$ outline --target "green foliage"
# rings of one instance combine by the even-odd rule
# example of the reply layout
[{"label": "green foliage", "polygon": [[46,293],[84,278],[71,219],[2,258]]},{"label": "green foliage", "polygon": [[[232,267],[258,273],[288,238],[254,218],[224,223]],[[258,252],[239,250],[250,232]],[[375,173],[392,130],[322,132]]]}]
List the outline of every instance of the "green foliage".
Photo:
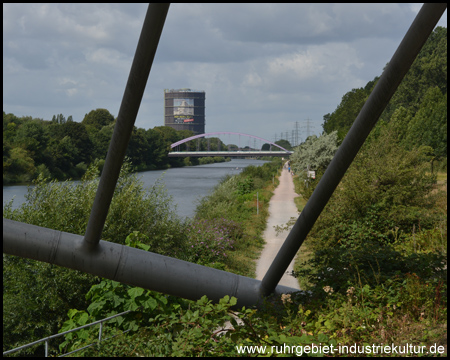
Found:
[{"label": "green foliage", "polygon": [[418,150],[407,151],[396,143],[394,135],[389,125],[382,129],[376,140],[372,139],[362,149],[355,159],[318,220],[311,233],[314,243],[317,247],[342,245],[351,246],[360,244],[367,240],[389,243],[395,240],[392,230],[397,227],[400,234],[411,232],[414,225],[420,222],[423,228],[430,229],[440,216],[434,209],[436,194],[431,193],[437,178],[428,171],[429,167],[420,160],[422,155]]},{"label": "green foliage", "polygon": [[[274,143],[286,149],[287,150],[292,151],[292,146],[289,141],[284,139],[281,139],[277,141]],[[282,150],[277,147],[273,147],[272,151],[273,150],[275,151]],[[268,148],[267,150],[269,150]]]},{"label": "green foliage", "polygon": [[255,187],[254,184],[253,180],[251,177],[247,177],[241,181],[239,181],[237,186],[238,186],[237,192],[239,195],[243,195],[252,193]]},{"label": "green foliage", "polygon": [[[173,306],[159,307],[153,310],[147,309],[133,316],[149,320],[140,322],[138,331],[120,335],[112,340],[102,342],[100,346],[82,351],[81,356],[235,356],[241,355],[249,356],[249,346],[253,346],[253,354],[267,356],[304,355],[305,346],[334,346],[336,351],[336,345],[392,343],[398,345],[409,342],[431,345],[427,337],[407,329],[409,325],[432,328],[439,321],[443,321],[446,316],[444,297],[446,286],[440,279],[426,280],[411,272],[388,280],[382,284],[370,285],[360,281],[354,286],[350,284],[338,291],[329,285],[308,293],[299,292],[270,298],[261,311],[245,308],[235,309],[236,299],[225,295],[216,305],[204,296],[197,301],[182,301]],[[74,317],[79,316],[82,323],[87,319],[73,309],[68,315]],[[78,341],[78,347],[95,340],[94,332],[88,341]],[[73,346],[78,339],[72,339],[67,342]],[[316,347],[317,356],[325,354]]]},{"label": "green foliage", "polygon": [[85,116],[81,123],[86,126],[90,126],[95,129],[99,130],[103,127],[108,125],[114,122],[114,117],[110,114],[108,110],[104,109],[97,109],[91,111],[87,114]]},{"label": "green foliage", "polygon": [[[86,300],[91,301],[86,311],[74,309],[70,309],[67,314],[69,318],[61,327],[60,332],[68,331],[92,322],[130,310],[133,311],[108,321],[103,332],[103,338],[121,331],[131,330],[136,331],[142,326],[150,326],[149,315],[155,316],[158,313],[170,311],[178,305],[179,307],[179,302],[176,298],[136,287],[132,287],[110,280],[105,279],[98,284],[93,286],[86,295]],[[84,344],[94,341],[98,335],[98,327],[90,327],[65,335],[65,341],[59,345],[59,350],[66,352],[78,349]]]},{"label": "green foliage", "polygon": [[372,90],[373,86],[378,79],[376,77],[372,82],[368,83],[366,87],[364,88],[353,89],[345,94],[337,108],[333,113],[324,115],[324,119],[323,128],[326,133],[330,134],[334,131],[337,131],[337,135],[340,140],[343,140],[348,131],[359,113]]},{"label": "green foliage", "polygon": [[[74,270],[70,271],[64,268],[45,263],[12,256],[3,255],[3,351],[11,349],[56,333],[65,320],[67,311],[72,308],[84,308],[89,304],[84,297],[90,287],[98,281],[95,277]],[[29,354],[37,356],[44,356],[44,346],[23,350],[20,354]]]},{"label": "green foliage", "polygon": [[405,146],[410,149],[414,147],[427,146],[433,149],[434,155],[438,158],[443,157],[447,155],[447,94],[443,95],[437,86],[429,89],[425,94],[424,98],[414,117],[408,124],[408,133],[405,140]]},{"label": "green foliage", "polygon": [[[3,339],[4,347],[8,349],[56,333],[62,323],[62,319],[70,308],[84,308],[85,302],[84,296],[91,285],[99,281],[95,277],[75,271],[31,260],[4,256],[4,324],[5,331]],[[186,240],[185,226],[172,210],[171,201],[161,182],[157,182],[150,190],[144,190],[136,175],[130,175],[130,164],[125,162],[116,189],[102,235],[103,239],[122,244],[128,241],[131,246],[137,240],[145,242],[140,248],[149,246],[152,251],[171,256],[178,248],[183,247]],[[57,182],[46,183],[42,175],[36,180],[35,185],[27,194],[27,202],[12,212],[11,203],[4,208],[3,215],[7,218],[80,235],[84,234],[98,184],[98,162],[89,167],[83,179],[79,183]],[[139,231],[142,236],[132,232]]]},{"label": "green foliage", "polygon": [[231,159],[230,158],[218,157],[204,157],[202,158],[198,158],[199,165],[210,164],[220,162],[231,161]]},{"label": "green foliage", "polygon": [[[106,156],[112,136],[115,124],[114,117],[105,109],[96,109],[87,114],[81,123],[73,121],[72,116],[65,119],[63,114],[56,115],[49,121],[27,117],[18,118],[12,114],[3,113],[3,184],[30,182],[41,173],[47,178],[61,180],[81,178],[89,165],[96,159],[104,160]],[[190,165],[189,161],[185,164],[184,158],[171,158],[167,156],[170,149],[170,144],[193,135],[190,131],[179,131],[166,127],[157,127],[150,129],[134,128],[127,149],[127,154],[136,171],[160,169]],[[217,150],[219,139],[211,139],[211,146]],[[198,160],[196,159],[191,162],[196,166]],[[43,171],[43,165],[48,171]],[[81,162],[85,166],[78,166]],[[205,150],[207,145],[202,145]]]},{"label": "green foliage", "polygon": [[308,170],[324,171],[333,158],[338,148],[338,136],[336,131],[329,134],[323,134],[319,137],[311,136],[302,144],[295,149],[294,154],[292,154],[290,158],[291,162],[291,167],[295,174],[299,174]]},{"label": "green foliage", "polygon": [[437,87],[441,94],[447,95],[447,28],[440,27],[436,27],[421,50],[390,102],[382,117],[387,122],[397,107],[402,106],[411,110],[414,114],[421,105],[426,94],[431,89]]},{"label": "green foliage", "polygon": [[[253,346],[254,355],[302,355],[306,345],[336,346],[340,344],[394,343],[398,345],[410,342],[432,345],[434,340],[413,330],[409,332],[408,327],[414,324],[414,329],[431,328],[446,318],[446,284],[441,278],[433,276],[423,277],[415,273],[400,273],[382,282],[368,284],[357,270],[355,282],[340,282],[343,286],[338,290],[334,285],[316,286],[311,291],[294,293],[270,298],[265,302],[262,310],[243,308],[235,309],[236,299],[225,295],[216,305],[204,296],[197,301],[167,302],[156,300],[156,304],[146,308],[141,307],[129,318],[115,325],[118,330],[111,333],[120,335],[110,341],[103,341],[100,346],[85,350],[79,355],[90,356],[225,356],[250,355],[248,346]],[[112,288],[117,289],[121,285],[113,284],[96,287],[95,291],[99,296],[95,299],[102,304],[124,304],[121,299],[144,296],[145,291],[133,288],[125,292],[121,289],[110,293]],[[81,334],[64,342],[72,348],[79,347],[95,340],[96,330],[91,330],[91,337]],[[72,309],[68,314],[70,319],[77,319],[77,327],[88,320],[85,312]],[[135,325],[135,318],[140,319],[139,328],[131,333],[119,334],[122,329],[129,328],[128,321]],[[334,281],[329,276],[327,281]]]},{"label": "green foliage", "polygon": [[18,147],[16,148],[12,148],[9,152],[9,157],[3,163],[3,167],[5,171],[3,175],[4,183],[26,182],[31,180],[35,171],[35,163],[31,156],[29,152],[22,148]]},{"label": "green foliage", "polygon": [[188,240],[185,248],[181,256],[185,260],[203,265],[217,267],[217,263],[225,263],[228,252],[234,249],[233,244],[241,239],[243,235],[243,229],[238,223],[229,220],[223,219],[201,220],[195,220],[186,230]]},{"label": "green foliage", "polygon": [[414,273],[426,280],[436,279],[445,280],[444,266],[446,257],[440,254],[432,253],[413,253],[406,256],[391,246],[381,245],[377,242],[369,240],[356,247],[328,247],[317,250],[314,257],[302,264],[296,274],[306,280],[312,286],[307,290],[316,291],[330,284],[336,292],[341,292],[349,286],[358,286],[361,282],[372,287],[382,284],[396,276],[403,277],[410,273]]},{"label": "green foliage", "polygon": [[[256,212],[253,206],[248,206],[250,202],[256,202],[256,189],[262,189],[271,180],[278,167],[278,163],[266,163],[262,166],[247,166],[238,176],[230,177],[225,177],[219,185],[217,185],[212,194],[202,199],[196,209],[197,217],[206,219],[223,218],[239,222],[246,221]],[[266,201],[263,192],[259,192],[260,201]],[[246,195],[245,200],[248,202],[243,201],[242,195]]]}]

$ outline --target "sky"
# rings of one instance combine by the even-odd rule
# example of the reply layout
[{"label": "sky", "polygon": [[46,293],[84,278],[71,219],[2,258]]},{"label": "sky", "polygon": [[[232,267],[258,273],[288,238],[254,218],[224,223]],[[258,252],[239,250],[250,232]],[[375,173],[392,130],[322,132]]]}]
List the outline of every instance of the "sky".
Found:
[{"label": "sky", "polygon": [[[273,141],[288,137],[291,142],[293,131],[297,128],[302,141],[309,135],[322,133],[323,116],[334,111],[347,91],[362,87],[381,74],[423,4],[322,4],[256,4],[191,4],[181,3],[170,6],[135,126],[146,129],[164,125],[164,89],[188,88],[206,92],[206,132],[240,132]],[[50,120],[55,114],[71,115],[74,121],[81,122],[86,114],[97,108],[106,108],[115,118],[118,113],[147,8],[147,4],[7,4],[3,3],[3,111],[18,116],[28,116]],[[447,11],[437,25],[447,27]]]}]

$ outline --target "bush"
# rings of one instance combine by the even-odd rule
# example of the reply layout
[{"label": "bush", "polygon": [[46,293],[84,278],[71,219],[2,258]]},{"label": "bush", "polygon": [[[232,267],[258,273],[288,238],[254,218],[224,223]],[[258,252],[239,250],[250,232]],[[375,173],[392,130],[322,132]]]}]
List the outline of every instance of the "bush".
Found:
[{"label": "bush", "polygon": [[243,236],[243,231],[240,225],[235,222],[221,218],[212,220],[196,220],[188,227],[186,231],[188,239],[185,250],[184,255],[185,260],[204,265],[213,265],[217,262],[222,263],[226,261],[228,251],[234,250],[233,244]]},{"label": "bush", "polygon": [[[91,275],[41,262],[9,256],[3,256],[4,273],[3,282],[4,311],[3,322],[3,345],[6,350],[56,333],[70,308],[83,308],[87,302],[84,296],[91,286],[99,282],[98,278]],[[150,190],[145,190],[135,175],[129,173],[130,165],[125,162],[120,176],[108,214],[101,239],[124,244],[128,235],[134,231],[139,231],[145,235],[143,239],[151,251],[167,255],[175,255],[176,251],[186,245],[185,225],[172,210],[170,197],[166,193],[162,183],[158,181]],[[95,164],[90,166],[82,180],[76,183],[63,182],[59,183],[54,181],[49,183],[40,175],[35,183],[35,187],[29,189],[26,202],[13,212],[10,202],[4,209],[3,213],[5,218],[80,235],[84,235],[90,212],[98,185],[98,169]],[[37,352],[42,355],[42,349],[38,347]]]},{"label": "bush", "polygon": [[382,129],[381,133],[377,139],[371,139],[362,149],[353,162],[311,231],[313,242],[317,249],[329,246],[347,246],[358,245],[368,240],[383,243],[392,243],[395,239],[392,232],[397,227],[400,234],[406,234],[412,231],[414,225],[421,224],[422,228],[427,229],[433,228],[440,215],[435,209],[436,199],[433,189],[436,182],[436,176],[429,173],[429,164],[420,161],[421,152],[416,149],[408,151],[399,146],[388,129]]},{"label": "bush", "polygon": [[[135,174],[131,174],[131,165],[125,161],[120,174],[102,234],[102,239],[116,243],[123,244],[129,233],[133,231],[139,231],[148,236],[148,240],[153,252],[170,255],[173,249],[179,246],[185,241],[184,230],[184,225],[173,210],[172,200],[161,181],[157,181],[150,189],[144,189],[142,183]],[[99,162],[97,161],[89,167],[81,181],[76,183],[53,181],[49,183],[41,176],[35,181],[35,185],[26,196],[27,202],[13,212],[10,206],[4,207],[4,217],[14,220],[80,235],[84,235],[92,206],[99,183]]]},{"label": "bush", "polygon": [[376,242],[366,242],[364,245],[352,248],[332,247],[316,251],[313,258],[302,264],[296,275],[306,279],[309,283],[308,289],[312,291],[319,291],[326,286],[332,286],[335,292],[342,292],[350,286],[368,285],[372,287],[383,284],[389,279],[399,276],[403,278],[406,274],[415,273],[420,277],[426,280],[430,280],[436,278],[446,282],[444,266],[446,262],[446,256],[433,253],[411,254],[406,256],[389,246],[384,246]]}]

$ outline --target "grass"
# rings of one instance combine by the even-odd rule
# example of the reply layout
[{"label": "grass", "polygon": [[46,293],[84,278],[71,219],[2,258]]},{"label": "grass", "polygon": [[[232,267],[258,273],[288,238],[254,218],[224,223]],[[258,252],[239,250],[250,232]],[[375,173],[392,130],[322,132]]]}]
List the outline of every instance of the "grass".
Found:
[{"label": "grass", "polygon": [[438,172],[437,175],[437,179],[438,183],[442,182],[446,182],[447,180],[447,172]]}]

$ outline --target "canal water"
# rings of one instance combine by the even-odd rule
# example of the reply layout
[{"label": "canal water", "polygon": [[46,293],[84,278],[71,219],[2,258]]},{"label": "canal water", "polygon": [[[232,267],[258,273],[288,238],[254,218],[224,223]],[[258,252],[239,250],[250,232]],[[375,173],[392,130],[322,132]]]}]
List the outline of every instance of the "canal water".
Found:
[{"label": "canal water", "polygon": [[[176,206],[176,212],[181,217],[193,217],[199,200],[210,193],[215,186],[227,175],[234,175],[240,173],[242,169],[250,165],[258,166],[263,164],[267,161],[244,159],[234,159],[229,162],[202,165],[191,167],[174,168],[163,170],[150,171],[138,173],[138,176],[146,187],[151,187],[158,179],[162,179],[165,185],[169,195],[173,197],[173,202]],[[23,185],[19,186],[3,186],[3,206],[14,198],[13,205],[13,209],[18,208],[25,200],[25,195],[27,192],[27,186]]]}]

